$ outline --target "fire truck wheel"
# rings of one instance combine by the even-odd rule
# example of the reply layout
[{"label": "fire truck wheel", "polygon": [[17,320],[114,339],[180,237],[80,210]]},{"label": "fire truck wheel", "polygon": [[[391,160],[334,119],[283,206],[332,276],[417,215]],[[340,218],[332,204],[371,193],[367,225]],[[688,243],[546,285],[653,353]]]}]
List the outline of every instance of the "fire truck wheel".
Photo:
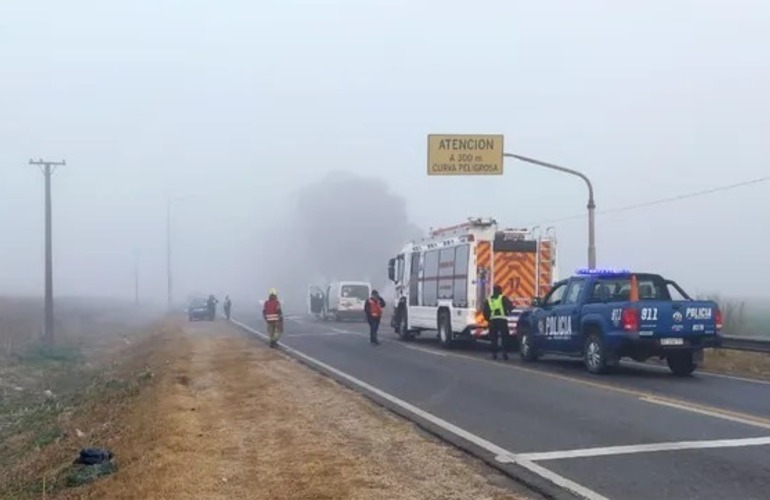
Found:
[{"label": "fire truck wheel", "polygon": [[412,340],[413,336],[408,330],[407,312],[402,310],[400,316],[399,323],[397,327],[397,334],[399,339],[403,341]]},{"label": "fire truck wheel", "polygon": [[440,311],[438,317],[437,326],[440,343],[443,348],[448,349],[454,346],[454,342],[452,335],[451,322],[449,314],[447,311]]}]

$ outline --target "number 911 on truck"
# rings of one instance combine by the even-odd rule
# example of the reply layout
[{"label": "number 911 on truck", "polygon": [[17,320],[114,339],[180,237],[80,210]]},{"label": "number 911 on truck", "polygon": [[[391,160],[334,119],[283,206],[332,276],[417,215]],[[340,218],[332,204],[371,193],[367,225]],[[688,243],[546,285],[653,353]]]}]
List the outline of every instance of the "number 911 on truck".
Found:
[{"label": "number 911 on truck", "polygon": [[520,354],[524,361],[535,361],[543,354],[553,354],[581,357],[588,371],[597,374],[617,365],[625,356],[641,363],[653,357],[665,359],[671,371],[678,376],[689,376],[703,359],[703,348],[718,347],[721,343],[722,315],[716,302],[692,300],[677,283],[656,274],[636,273],[625,270],[589,270],[585,269],[565,280],[555,283],[543,300],[536,300],[535,306],[521,315],[519,320]]},{"label": "number 911 on truck", "polygon": [[488,324],[484,318],[482,309],[494,286],[500,286],[503,292],[512,302],[514,309],[508,319],[510,334],[515,344],[516,328],[519,316],[539,294],[548,292],[555,276],[555,239],[549,236],[534,238],[532,231],[525,229],[499,229],[496,220],[488,218],[469,218],[467,223],[431,231],[427,237],[407,244],[388,264],[389,279],[395,283],[394,312],[390,323],[401,340],[407,340],[426,331],[436,331],[442,347],[449,348],[458,340],[467,339],[488,340]]}]

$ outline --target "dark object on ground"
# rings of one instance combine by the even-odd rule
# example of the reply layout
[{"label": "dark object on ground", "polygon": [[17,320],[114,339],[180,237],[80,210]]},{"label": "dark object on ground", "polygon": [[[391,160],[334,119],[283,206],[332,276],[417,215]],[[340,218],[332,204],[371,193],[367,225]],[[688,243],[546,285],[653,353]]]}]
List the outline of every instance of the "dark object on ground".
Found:
[{"label": "dark object on ground", "polygon": [[113,460],[114,456],[111,451],[97,448],[86,448],[81,450],[78,458],[74,461],[74,465],[72,469],[68,474],[66,478],[66,485],[69,487],[75,487],[84,485],[94,481],[100,477],[108,475],[117,471],[117,466]]},{"label": "dark object on ground", "polygon": [[105,449],[95,448],[85,448],[80,451],[79,457],[75,460],[74,464],[91,465],[100,464],[111,461],[114,456],[111,451]]}]

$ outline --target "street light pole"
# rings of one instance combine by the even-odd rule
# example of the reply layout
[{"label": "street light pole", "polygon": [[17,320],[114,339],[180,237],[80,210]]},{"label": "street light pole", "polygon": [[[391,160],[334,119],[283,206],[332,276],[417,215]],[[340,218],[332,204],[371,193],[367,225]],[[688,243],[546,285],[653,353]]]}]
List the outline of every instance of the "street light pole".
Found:
[{"label": "street light pole", "polygon": [[504,157],[508,157],[547,168],[570,174],[579,177],[585,182],[588,189],[588,200],[587,204],[588,216],[588,265],[589,269],[595,269],[596,265],[595,226],[595,208],[594,193],[592,184],[586,175],[578,171],[568,168],[519,155],[508,153],[504,153]]}]

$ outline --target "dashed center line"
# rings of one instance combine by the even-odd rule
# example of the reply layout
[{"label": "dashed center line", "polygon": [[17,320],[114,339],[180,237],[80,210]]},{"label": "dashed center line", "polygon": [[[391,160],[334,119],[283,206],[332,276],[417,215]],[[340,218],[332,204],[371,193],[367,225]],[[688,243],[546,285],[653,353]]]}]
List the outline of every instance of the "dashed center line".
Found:
[{"label": "dashed center line", "polygon": [[749,415],[738,414],[720,409],[704,407],[690,403],[670,400],[655,396],[643,396],[638,399],[645,402],[659,405],[708,416],[760,428],[770,429],[770,421]]}]

